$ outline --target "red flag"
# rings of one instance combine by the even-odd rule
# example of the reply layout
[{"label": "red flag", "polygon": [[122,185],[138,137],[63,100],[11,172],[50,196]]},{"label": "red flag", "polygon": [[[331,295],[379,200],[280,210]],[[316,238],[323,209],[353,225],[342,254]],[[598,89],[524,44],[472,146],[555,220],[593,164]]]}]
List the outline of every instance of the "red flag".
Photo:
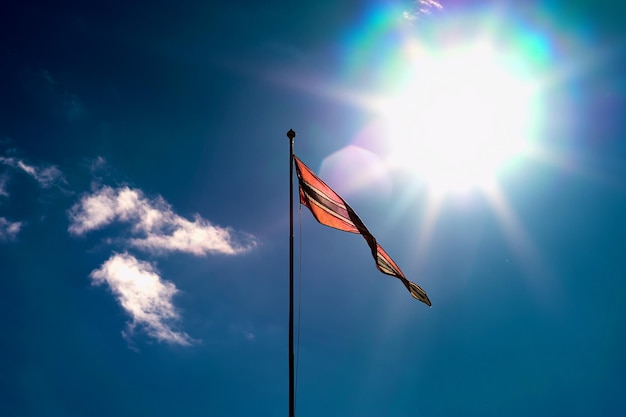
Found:
[{"label": "red flag", "polygon": [[400,279],[413,297],[430,306],[432,305],[425,291],[416,284],[408,280],[396,264],[377,242],[375,238],[366,227],[350,206],[336,193],[312,172],[304,163],[294,156],[300,191],[300,202],[310,210],[315,218],[321,223],[330,227],[352,233],[359,233],[364,237],[370,248],[377,267],[383,273]]}]

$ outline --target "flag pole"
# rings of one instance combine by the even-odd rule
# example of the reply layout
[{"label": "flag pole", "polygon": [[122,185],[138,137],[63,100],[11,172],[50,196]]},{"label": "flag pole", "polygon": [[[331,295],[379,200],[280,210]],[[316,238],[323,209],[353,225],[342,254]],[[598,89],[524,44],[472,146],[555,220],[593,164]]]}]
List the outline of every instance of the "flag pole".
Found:
[{"label": "flag pole", "polygon": [[293,156],[294,140],[296,133],[291,128],[287,133],[290,143],[290,178],[289,199],[290,231],[289,250],[290,254],[289,269],[289,417],[295,417],[295,400],[294,377],[294,288],[294,244],[293,211]]}]

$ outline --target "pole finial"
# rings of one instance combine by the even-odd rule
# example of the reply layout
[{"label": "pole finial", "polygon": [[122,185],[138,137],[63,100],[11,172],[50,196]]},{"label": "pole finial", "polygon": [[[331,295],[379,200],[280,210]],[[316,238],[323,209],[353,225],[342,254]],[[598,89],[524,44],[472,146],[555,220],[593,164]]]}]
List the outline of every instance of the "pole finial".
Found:
[{"label": "pole finial", "polygon": [[295,138],[296,134],[296,132],[292,129],[290,129],[287,133],[287,137],[291,140],[293,140]]}]

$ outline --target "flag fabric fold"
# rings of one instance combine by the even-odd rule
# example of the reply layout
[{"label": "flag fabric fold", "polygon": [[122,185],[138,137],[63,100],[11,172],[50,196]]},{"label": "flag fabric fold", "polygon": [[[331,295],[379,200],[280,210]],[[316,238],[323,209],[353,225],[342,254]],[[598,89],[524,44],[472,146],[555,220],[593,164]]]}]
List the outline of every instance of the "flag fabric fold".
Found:
[{"label": "flag fabric fold", "polygon": [[296,170],[299,182],[300,202],[309,209],[318,222],[330,227],[347,232],[362,234],[370,248],[378,270],[383,273],[400,279],[412,296],[431,307],[431,303],[425,291],[416,284],[408,280],[397,265],[379,244],[350,206],[335,192],[319,178],[298,158],[294,155]]}]

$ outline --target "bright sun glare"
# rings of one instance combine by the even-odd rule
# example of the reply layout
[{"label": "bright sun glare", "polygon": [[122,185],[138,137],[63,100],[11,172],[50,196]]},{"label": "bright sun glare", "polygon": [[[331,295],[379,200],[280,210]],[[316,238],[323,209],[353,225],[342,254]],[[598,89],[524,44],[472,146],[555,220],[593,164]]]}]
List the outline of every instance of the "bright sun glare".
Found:
[{"label": "bright sun glare", "polygon": [[530,113],[534,90],[532,84],[514,71],[510,63],[486,42],[479,42],[433,54],[420,50],[414,54],[413,71],[409,81],[403,85],[399,94],[384,100],[380,107],[387,129],[392,151],[388,162],[394,166],[411,170],[436,193],[458,192],[476,188],[491,188],[500,172],[511,159],[527,151],[527,134],[532,122]]}]

